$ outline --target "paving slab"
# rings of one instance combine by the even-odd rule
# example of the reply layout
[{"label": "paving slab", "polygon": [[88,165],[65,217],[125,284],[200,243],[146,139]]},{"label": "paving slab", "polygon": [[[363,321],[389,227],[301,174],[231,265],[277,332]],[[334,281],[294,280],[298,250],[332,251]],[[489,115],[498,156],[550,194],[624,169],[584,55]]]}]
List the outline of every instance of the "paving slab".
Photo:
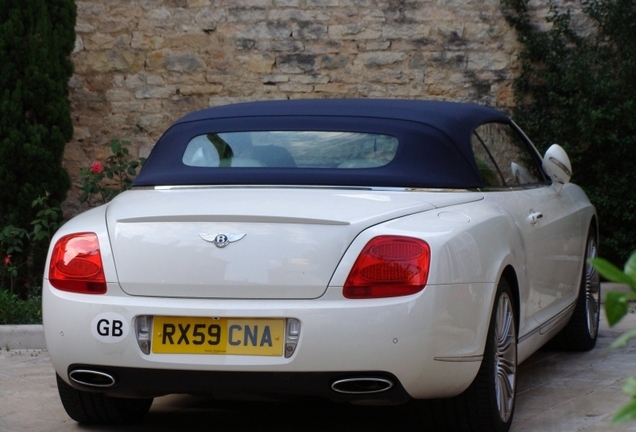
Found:
[{"label": "paving slab", "polygon": [[[185,430],[192,432],[215,430],[221,432],[252,431],[327,431],[331,432],[416,430],[403,416],[403,410],[387,407],[359,407],[346,404],[332,404],[327,402],[286,404],[219,402],[209,398],[184,395],[173,395],[157,398],[147,418],[140,424],[124,427],[80,426],[66,416],[58,397],[54,372],[46,350],[2,349],[0,353],[0,432],[122,431],[129,432],[151,431],[156,432]],[[611,432],[636,431],[636,422],[615,426],[611,426],[611,418],[616,409],[628,401],[628,397],[621,392],[620,385],[629,377],[636,374],[636,342],[624,349],[608,350],[609,345],[621,333],[636,326],[636,314],[630,314],[617,326],[611,329],[602,319],[597,347],[588,353],[538,352],[520,366],[518,378],[518,398],[512,432]],[[418,430],[427,430],[423,420]]]}]

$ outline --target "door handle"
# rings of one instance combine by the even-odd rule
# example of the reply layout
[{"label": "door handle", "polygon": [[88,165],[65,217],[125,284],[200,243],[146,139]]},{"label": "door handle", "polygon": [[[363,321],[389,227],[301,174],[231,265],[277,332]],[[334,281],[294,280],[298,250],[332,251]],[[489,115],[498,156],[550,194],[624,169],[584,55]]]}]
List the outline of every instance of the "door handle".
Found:
[{"label": "door handle", "polygon": [[537,212],[531,211],[527,218],[527,220],[530,224],[534,225],[538,223],[540,219],[544,218],[543,217],[543,215],[541,212]]}]

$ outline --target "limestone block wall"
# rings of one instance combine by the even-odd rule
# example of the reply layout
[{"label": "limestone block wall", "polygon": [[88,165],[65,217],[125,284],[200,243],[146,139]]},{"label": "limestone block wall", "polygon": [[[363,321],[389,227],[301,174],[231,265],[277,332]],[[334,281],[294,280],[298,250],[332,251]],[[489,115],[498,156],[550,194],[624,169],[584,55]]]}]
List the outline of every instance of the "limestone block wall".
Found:
[{"label": "limestone block wall", "polygon": [[[357,98],[412,98],[468,101],[507,109],[513,106],[512,80],[518,70],[517,55],[520,48],[515,33],[504,20],[498,0],[76,0],[78,9],[76,49],[72,55],[76,71],[70,82],[75,137],[67,146],[64,163],[75,183],[64,206],[67,217],[81,211],[78,200],[79,168],[107,157],[109,141],[114,138],[132,141],[134,156],[146,156],[162,133],[177,118],[194,110],[238,101],[274,99],[352,97]],[[532,9],[537,16],[545,15],[547,0],[533,0]]]}]

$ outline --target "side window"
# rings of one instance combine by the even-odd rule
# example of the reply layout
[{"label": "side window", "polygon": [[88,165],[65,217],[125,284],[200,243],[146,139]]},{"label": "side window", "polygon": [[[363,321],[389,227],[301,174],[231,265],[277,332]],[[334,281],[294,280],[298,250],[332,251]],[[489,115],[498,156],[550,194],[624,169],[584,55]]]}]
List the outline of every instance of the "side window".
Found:
[{"label": "side window", "polygon": [[486,187],[501,187],[505,186],[502,173],[499,170],[481,137],[474,132],[471,137],[472,148],[478,168]]},{"label": "side window", "polygon": [[[488,123],[478,127],[474,132],[472,138],[474,151],[478,166],[487,186],[502,186],[501,181],[507,186],[514,186],[532,184],[542,182],[543,177],[537,164],[526,144],[518,133],[509,125],[502,123]],[[495,170],[498,178],[495,182],[494,178]]]}]

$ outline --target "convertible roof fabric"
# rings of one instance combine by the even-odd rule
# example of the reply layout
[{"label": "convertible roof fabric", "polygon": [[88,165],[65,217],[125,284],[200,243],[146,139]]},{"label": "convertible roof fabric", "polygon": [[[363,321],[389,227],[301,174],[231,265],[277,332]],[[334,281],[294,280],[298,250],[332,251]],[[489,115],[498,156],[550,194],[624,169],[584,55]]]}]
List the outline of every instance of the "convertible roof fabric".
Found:
[{"label": "convertible roof fabric", "polygon": [[[477,188],[483,186],[472,152],[470,137],[476,127],[487,122],[510,123],[510,119],[503,113],[487,107],[469,104],[435,101],[355,99],[318,99],[320,100],[267,101],[243,103],[206,109],[189,114],[174,123],[157,143],[133,185],[139,186],[200,185],[309,185],[434,188]],[[360,169],[254,168],[213,168],[186,166],[181,160],[189,140],[200,134],[228,132],[259,131],[263,130],[312,131],[347,131],[377,133],[395,136],[400,142],[398,152],[391,163],[381,167]]]}]

